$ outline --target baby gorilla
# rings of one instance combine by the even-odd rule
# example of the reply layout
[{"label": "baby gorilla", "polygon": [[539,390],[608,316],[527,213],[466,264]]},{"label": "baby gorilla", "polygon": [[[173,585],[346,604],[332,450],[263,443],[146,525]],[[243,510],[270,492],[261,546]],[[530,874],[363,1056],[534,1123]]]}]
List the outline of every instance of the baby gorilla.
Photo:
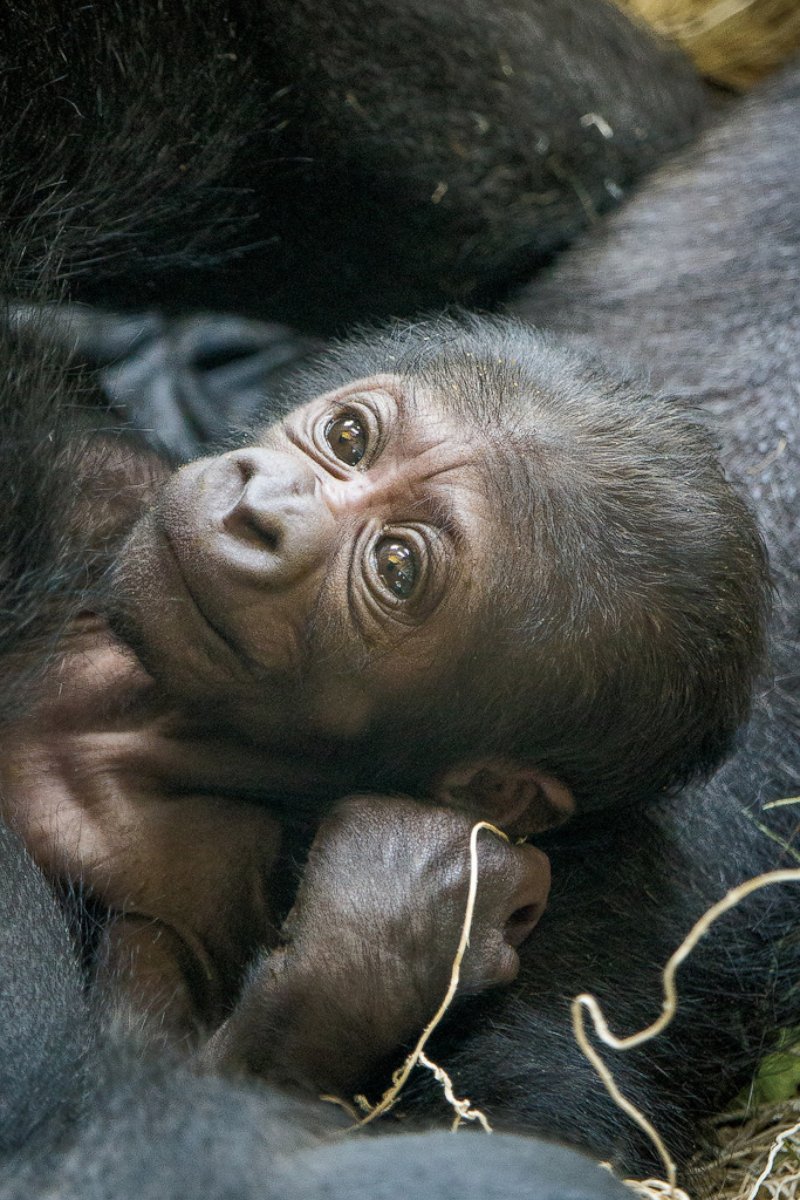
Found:
[{"label": "baby gorilla", "polygon": [[[219,1029],[208,1055],[309,1086],[351,1091],[430,1015],[445,987],[467,894],[467,839],[472,819],[484,816],[525,837],[552,828],[574,811],[636,800],[714,766],[746,713],[761,645],[767,574],[762,547],[748,509],[721,475],[708,434],[689,414],[516,323],[466,318],[400,327],[338,349],[296,387],[288,416],[238,449],[194,462],[177,472],[113,452],[114,478],[146,479],[129,536],[120,535],[108,586],[65,637],[64,655],[36,707],[3,735],[3,814],[51,877],[80,881],[119,917],[107,931],[106,967],[137,1004],[175,1028]],[[548,862],[534,847],[506,845],[486,836],[480,849],[483,889],[464,979],[473,990],[514,977],[517,945],[537,921],[547,897]],[[384,797],[348,802],[320,825],[283,947],[257,969],[234,1007],[249,962],[278,943],[276,907],[291,872],[280,839],[293,811],[319,813],[352,790],[417,794],[443,807]]]},{"label": "baby gorilla", "polygon": [[[747,710],[752,671],[761,651],[766,576],[763,548],[745,506],[723,478],[708,434],[686,411],[649,394],[519,324],[476,318],[408,326],[342,347],[294,387],[290,414],[242,449],[197,461],[173,475],[119,554],[111,621],[179,708],[275,750],[306,771],[312,763],[334,783],[427,793],[441,769],[481,759],[480,790],[485,796],[497,786],[562,814],[565,784],[583,809],[648,796],[716,763]],[[475,776],[458,772],[460,795]],[[438,778],[438,795],[451,794],[450,784]]]}]

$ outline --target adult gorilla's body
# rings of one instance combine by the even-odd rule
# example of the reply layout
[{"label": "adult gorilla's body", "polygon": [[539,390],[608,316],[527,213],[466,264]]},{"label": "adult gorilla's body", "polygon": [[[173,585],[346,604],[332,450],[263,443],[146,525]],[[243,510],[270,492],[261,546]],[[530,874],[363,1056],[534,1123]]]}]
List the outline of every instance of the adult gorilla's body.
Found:
[{"label": "adult gorilla's body", "polygon": [[[785,697],[785,726],[756,727],[748,756],[733,763],[703,809],[693,810],[686,801],[662,802],[648,814],[626,815],[597,831],[575,830],[552,849],[561,874],[561,890],[530,951],[530,967],[486,1029],[474,1014],[457,1062],[460,1083],[504,1121],[565,1136],[604,1154],[615,1143],[620,1161],[635,1163],[637,1150],[618,1114],[595,1088],[576,1099],[581,1065],[567,1034],[564,996],[588,986],[612,996],[621,1022],[643,1018],[648,992],[655,1004],[657,968],[693,915],[722,891],[725,877],[739,877],[742,867],[775,866],[781,853],[754,831],[740,808],[768,764],[781,763],[768,798],[789,791],[796,768],[791,747],[780,757],[773,749],[797,716],[792,694]],[[20,878],[6,871],[4,881],[13,895],[6,927],[9,978],[18,962],[37,990],[33,1027],[21,1032],[19,1006],[10,995],[4,1021],[4,1061],[15,1074],[5,1144],[22,1149],[5,1164],[9,1195],[52,1185],[54,1171],[61,1194],[158,1194],[186,1192],[191,1171],[199,1172],[197,1187],[261,1195],[271,1186],[285,1196],[293,1185],[284,1174],[262,1187],[275,1162],[251,1124],[274,1118],[275,1147],[296,1146],[305,1119],[301,1109],[275,1114],[282,1106],[225,1084],[196,1083],[196,1104],[183,1105],[186,1084],[180,1067],[155,1070],[130,1061],[124,1048],[118,1063],[102,1040],[87,1051],[88,1013],[57,921],[50,946],[33,962],[27,923],[13,905]],[[671,1081],[659,1079],[660,1062],[651,1055],[618,1066],[623,1087],[660,1106],[659,1121],[688,1139],[693,1114],[718,1100],[737,1075],[743,1022],[751,1040],[769,1023],[796,1018],[796,1006],[779,987],[763,1005],[763,970],[793,976],[797,944],[783,943],[781,965],[774,966],[775,938],[793,926],[789,903],[767,898],[744,911],[699,959],[689,991],[706,1007],[683,1026],[680,1062],[670,1061]],[[51,630],[54,613],[31,556],[25,559],[31,569],[22,596],[40,598],[40,614],[15,604],[9,613],[12,643]],[[37,519],[60,492],[49,447],[43,446],[43,476],[36,474],[36,454],[24,468],[30,488],[24,502]],[[49,370],[61,389],[61,364],[37,360],[28,370],[16,347],[13,362],[32,391],[46,394]],[[89,1079],[88,1119],[59,1146],[54,1137]],[[36,547],[44,578],[66,590],[76,582],[69,554],[61,559],[63,575],[56,581],[47,544]],[[381,1160],[375,1169],[388,1181],[401,1177],[402,1169],[376,1144],[343,1152]],[[47,401],[35,411],[14,413],[18,433],[36,444]],[[335,1155],[318,1167],[307,1157],[299,1159],[300,1188],[307,1195],[318,1172],[337,1169]],[[733,988],[742,1002],[733,1020],[710,1008],[708,997]],[[533,1148],[508,1157],[515,1170],[546,1172]],[[29,1128],[43,1120],[41,1145],[52,1152],[32,1162]],[[6,852],[35,892],[40,886],[10,844]],[[769,918],[770,938],[754,931],[754,906]],[[499,1186],[509,1195],[528,1181],[502,1173]],[[445,1172],[448,1151],[432,1141],[426,1150]],[[635,911],[635,927],[618,936],[622,910]],[[171,1117],[153,1129],[154,1111],[170,1104]],[[495,1143],[491,1162],[499,1162],[512,1145]],[[731,945],[749,966],[729,967]],[[242,1119],[233,1141],[228,1139],[234,1109]],[[15,522],[13,533],[24,549],[27,530]],[[158,1156],[151,1173],[139,1156],[152,1152]],[[86,1158],[95,1160],[97,1176],[86,1181]],[[727,845],[726,863],[707,861]],[[713,1052],[715,1077],[702,1079]],[[354,1186],[341,1163],[343,1191]],[[459,1180],[441,1181],[443,1194]],[[582,879],[577,894],[572,885],[576,872]],[[782,313],[792,318],[791,297]],[[689,1104],[673,1102],[681,1091]],[[31,1056],[30,1045],[48,1052]],[[743,1059],[753,1059],[752,1041]],[[651,921],[644,919],[649,896]]]}]

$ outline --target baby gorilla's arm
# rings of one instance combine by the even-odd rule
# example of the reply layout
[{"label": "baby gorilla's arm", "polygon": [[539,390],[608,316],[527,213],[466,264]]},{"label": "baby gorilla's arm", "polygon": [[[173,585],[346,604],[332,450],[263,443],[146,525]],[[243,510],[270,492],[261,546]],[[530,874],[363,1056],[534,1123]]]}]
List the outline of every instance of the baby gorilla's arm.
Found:
[{"label": "baby gorilla's arm", "polygon": [[[286,946],[258,964],[235,1010],[208,1045],[204,1056],[211,1065],[243,1069],[291,1086],[349,1095],[433,1015],[447,988],[463,922],[469,882],[469,839],[473,821],[461,813],[427,807],[410,800],[377,796],[347,799],[319,828],[294,908],[286,921]],[[519,965],[515,948],[534,926],[545,906],[549,887],[549,863],[542,852],[529,845],[513,846],[488,833],[479,837],[479,883],[469,946],[461,966],[460,992],[473,992],[514,979]]]}]

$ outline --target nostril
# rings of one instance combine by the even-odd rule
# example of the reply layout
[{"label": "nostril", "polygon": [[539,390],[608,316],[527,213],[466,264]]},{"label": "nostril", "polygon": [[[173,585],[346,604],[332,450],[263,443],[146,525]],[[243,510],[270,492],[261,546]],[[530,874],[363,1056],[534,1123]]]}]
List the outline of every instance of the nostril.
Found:
[{"label": "nostril", "polygon": [[285,533],[283,520],[278,504],[267,502],[267,498],[260,495],[254,470],[247,460],[239,459],[236,464],[244,483],[241,492],[232,507],[222,518],[222,524],[226,531],[237,539],[261,551],[265,550],[275,555],[281,548]]},{"label": "nostril", "polygon": [[259,549],[265,549],[275,555],[280,549],[283,536],[283,529],[279,518],[274,515],[256,507],[251,506],[246,503],[241,503],[237,507],[240,536],[243,536]]},{"label": "nostril", "polygon": [[229,548],[232,559],[260,585],[268,581],[271,586],[283,585],[314,566],[328,544],[333,522],[323,502],[316,494],[316,475],[295,455],[256,447],[230,453],[225,459],[227,464],[224,479],[224,507],[220,516],[222,527],[230,539]]},{"label": "nostril", "polygon": [[542,906],[538,904],[526,904],[515,910],[507,920],[504,931],[504,936],[507,943],[515,948],[520,946],[532,931],[539,920],[542,912]]}]

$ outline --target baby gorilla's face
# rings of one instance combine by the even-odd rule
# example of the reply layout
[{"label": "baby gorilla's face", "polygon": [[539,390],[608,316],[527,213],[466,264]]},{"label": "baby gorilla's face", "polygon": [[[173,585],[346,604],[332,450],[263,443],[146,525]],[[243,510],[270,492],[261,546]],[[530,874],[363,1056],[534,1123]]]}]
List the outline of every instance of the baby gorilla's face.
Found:
[{"label": "baby gorilla's face", "polygon": [[[180,711],[198,713],[302,762],[342,767],[348,789],[437,789],[437,773],[464,764],[471,785],[483,778],[478,760],[502,757],[505,783],[532,768],[568,785],[586,807],[626,801],[678,784],[719,761],[747,710],[762,642],[766,574],[763,549],[750,513],[721,473],[708,432],[679,406],[514,323],[485,321],[408,327],[333,351],[319,385],[311,374],[297,384],[311,400],[249,448],[195,463],[176,474],[133,533],[121,556],[119,629]],[[496,788],[481,785],[482,812]]]},{"label": "baby gorilla's face", "polygon": [[120,615],[116,623],[169,694],[193,707],[208,704],[237,730],[259,739],[355,739],[386,715],[411,711],[421,695],[438,685],[468,648],[490,555],[503,552],[488,514],[489,502],[470,434],[440,415],[433,397],[390,376],[376,376],[320,396],[265,433],[256,446],[197,461],[177,472],[136,528],[123,551],[119,569]]}]

